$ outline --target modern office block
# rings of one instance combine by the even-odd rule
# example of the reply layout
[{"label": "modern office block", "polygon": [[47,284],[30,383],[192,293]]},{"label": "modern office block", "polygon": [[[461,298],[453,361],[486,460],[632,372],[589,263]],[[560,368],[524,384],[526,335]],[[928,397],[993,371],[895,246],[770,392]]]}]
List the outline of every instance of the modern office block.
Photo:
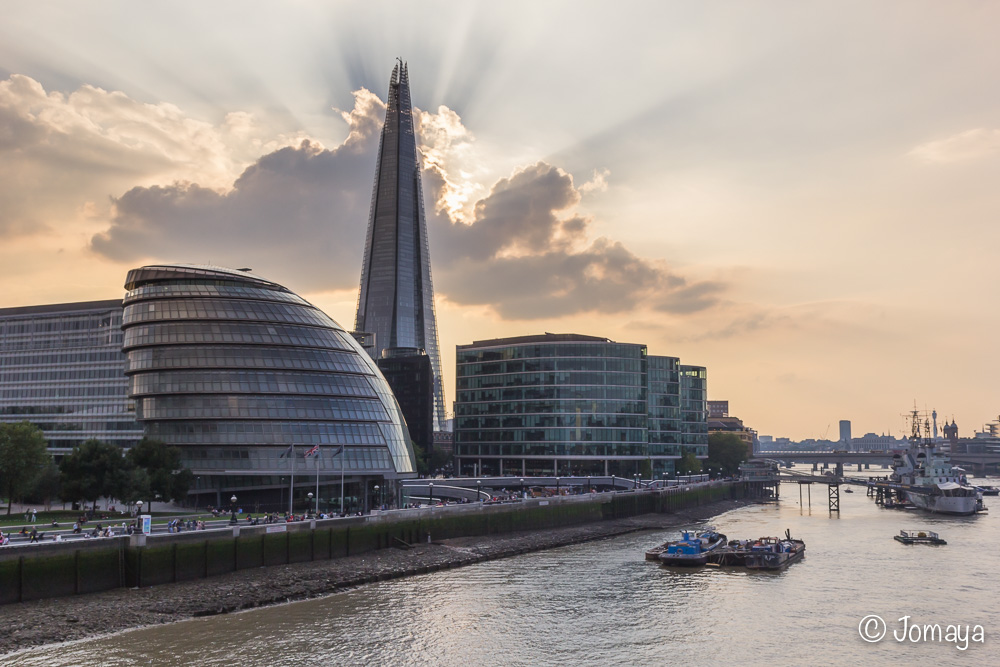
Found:
[{"label": "modern office block", "polygon": [[124,372],[126,359],[121,350],[122,300],[97,301],[0,309],[0,422],[29,421],[42,429],[51,450],[57,456],[92,438],[128,448],[142,438],[142,427],[137,423],[127,392],[127,380]]},{"label": "modern office block", "polygon": [[707,370],[701,366],[679,365],[679,372],[681,387],[681,412],[682,416],[681,427],[682,431],[681,442],[687,447],[686,451],[693,451],[696,456],[702,457],[707,456],[708,435],[707,416]]},{"label": "modern office block", "polygon": [[[676,358],[648,356],[646,345],[615,342],[605,338],[572,334],[548,334],[481,341],[458,346],[456,418],[454,444],[459,475],[630,475],[637,474],[670,475],[674,470],[674,462],[688,450],[703,458],[707,448],[704,368],[680,366]],[[683,368],[692,374],[682,383]]]},{"label": "modern office block", "polygon": [[[323,485],[338,484],[342,473],[363,485],[378,479],[393,479],[415,475],[415,460],[398,405],[374,362],[353,337],[328,316],[286,288],[245,271],[203,266],[159,265],[130,270],[127,279],[123,328],[130,396],[136,401],[136,414],[147,435],[183,449],[182,461],[199,478],[196,492],[215,491],[224,502],[229,493],[281,488],[293,473],[304,487],[313,487],[315,475]],[[318,446],[313,456],[304,460],[302,455]]]},{"label": "modern office block", "polygon": [[375,359],[381,358],[381,350],[391,348],[418,348],[426,352],[434,372],[434,429],[443,430],[446,414],[427,234],[411,106],[407,66],[401,60],[393,70],[389,87],[386,117],[381,136],[363,263],[355,330],[375,334]]}]

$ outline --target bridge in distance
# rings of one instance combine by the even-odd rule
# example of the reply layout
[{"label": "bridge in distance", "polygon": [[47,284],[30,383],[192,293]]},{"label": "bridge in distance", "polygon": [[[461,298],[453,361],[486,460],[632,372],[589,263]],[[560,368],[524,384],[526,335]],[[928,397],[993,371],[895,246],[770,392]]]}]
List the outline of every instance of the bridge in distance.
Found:
[{"label": "bridge in distance", "polygon": [[[859,452],[845,451],[762,451],[755,454],[755,458],[765,458],[790,463],[812,464],[816,466],[823,464],[833,465],[842,470],[844,465],[870,465],[886,466],[892,463],[893,455],[896,450]],[[979,453],[951,453],[950,458],[953,465],[960,466],[976,475],[997,474],[1000,470],[1000,452],[981,452]]]}]

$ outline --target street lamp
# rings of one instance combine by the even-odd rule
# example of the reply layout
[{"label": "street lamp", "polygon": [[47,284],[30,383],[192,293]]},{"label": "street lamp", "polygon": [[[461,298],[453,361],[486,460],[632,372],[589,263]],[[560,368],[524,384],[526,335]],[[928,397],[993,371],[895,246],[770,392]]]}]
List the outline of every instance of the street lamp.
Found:
[{"label": "street lamp", "polygon": [[612,474],[611,479],[611,488],[612,492],[614,492],[616,487],[615,484],[615,476],[616,475]]},{"label": "street lamp", "polygon": [[429,482],[429,490],[430,506],[433,506],[433,490],[434,484],[433,482]]},{"label": "street lamp", "polygon": [[236,506],[237,498],[234,494],[231,498],[231,514],[230,525],[237,525],[236,510]]},{"label": "street lamp", "polygon": [[[311,509],[312,502],[314,495],[312,492],[308,492],[307,495],[308,501],[309,499],[309,505]],[[310,509],[307,509],[307,514],[309,510]],[[317,499],[317,504],[318,502],[318,497]]]},{"label": "street lamp", "polygon": [[381,502],[380,487],[377,483],[375,486],[374,484],[374,489],[375,493],[379,500],[378,505],[379,503],[379,509],[381,509]]},{"label": "street lamp", "polygon": [[520,494],[522,500],[524,497],[524,479],[520,477]]},{"label": "street lamp", "polygon": [[557,475],[556,479],[557,485],[557,496],[559,495],[560,487],[560,479]]},{"label": "street lamp", "polygon": [[588,474],[587,481],[587,494],[592,493],[591,477]]},{"label": "street lamp", "polygon": [[144,504],[142,500],[138,500],[136,501],[137,509],[137,514],[141,515],[142,509],[143,504]]},{"label": "street lamp", "polygon": [[481,489],[481,480],[477,480],[477,501],[478,499],[481,503],[482,502]]}]

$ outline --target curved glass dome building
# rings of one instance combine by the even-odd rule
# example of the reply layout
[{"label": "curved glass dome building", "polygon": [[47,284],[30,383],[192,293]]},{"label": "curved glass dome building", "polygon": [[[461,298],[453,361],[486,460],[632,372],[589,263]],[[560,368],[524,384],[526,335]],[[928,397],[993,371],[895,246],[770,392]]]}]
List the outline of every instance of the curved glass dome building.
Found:
[{"label": "curved glass dome building", "polygon": [[147,435],[182,449],[184,463],[198,478],[193,494],[211,493],[218,505],[228,502],[229,493],[252,491],[253,499],[271,501],[276,510],[285,501],[293,474],[297,497],[321,484],[319,498],[339,501],[342,475],[350,485],[346,495],[354,498],[354,505],[368,506],[369,483],[415,476],[415,458],[398,404],[376,365],[350,334],[324,313],[284,287],[243,270],[177,264],[145,266],[128,272],[122,329],[130,398],[135,401],[136,416]]}]

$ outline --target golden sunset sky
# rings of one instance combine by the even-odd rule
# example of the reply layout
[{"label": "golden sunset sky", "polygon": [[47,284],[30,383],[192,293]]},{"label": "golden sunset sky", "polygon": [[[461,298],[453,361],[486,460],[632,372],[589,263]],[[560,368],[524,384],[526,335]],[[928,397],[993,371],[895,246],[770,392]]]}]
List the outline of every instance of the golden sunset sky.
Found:
[{"label": "golden sunset sky", "polygon": [[395,57],[407,60],[425,170],[423,179],[447,400],[454,400],[454,348],[474,340],[549,331],[605,336],[708,367],[709,398],[730,400],[731,412],[764,435],[837,439],[837,420],[852,419],[855,436],[869,431],[901,435],[912,403],[956,419],[964,436],[1000,414],[1000,356],[997,352],[1000,233],[1000,39],[1000,4],[987,2],[406,2],[23,3],[3,0],[0,42],[0,307],[120,297],[127,269],[162,260],[249,268],[302,294],[347,328],[352,328],[384,100]]}]

